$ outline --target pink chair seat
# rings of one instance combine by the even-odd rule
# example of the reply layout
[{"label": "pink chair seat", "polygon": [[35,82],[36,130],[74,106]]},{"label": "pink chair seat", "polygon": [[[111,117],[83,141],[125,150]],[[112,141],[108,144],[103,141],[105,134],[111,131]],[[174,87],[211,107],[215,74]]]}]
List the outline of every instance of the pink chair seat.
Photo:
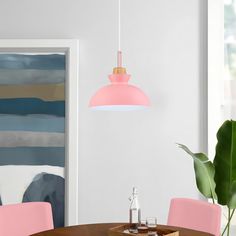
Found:
[{"label": "pink chair seat", "polygon": [[221,209],[219,205],[213,204],[203,201],[190,199],[180,198],[176,198],[171,200],[168,219],[168,225],[182,227],[210,233],[216,236],[220,236],[221,216]]},{"label": "pink chair seat", "polygon": [[32,234],[51,229],[53,229],[53,222],[51,204],[44,202],[30,202],[26,203],[23,203],[10,205],[6,205],[0,206],[0,236],[28,236]]}]

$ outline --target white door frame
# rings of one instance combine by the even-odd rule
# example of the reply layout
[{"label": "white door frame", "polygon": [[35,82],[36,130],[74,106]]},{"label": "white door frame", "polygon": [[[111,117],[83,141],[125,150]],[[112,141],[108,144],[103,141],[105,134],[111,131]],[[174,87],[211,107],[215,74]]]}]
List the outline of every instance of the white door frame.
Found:
[{"label": "white door frame", "polygon": [[208,0],[208,154],[211,161],[214,157],[215,153],[215,146],[217,141],[216,137],[216,133],[222,122],[222,116],[223,92],[224,91],[222,86],[224,86],[223,80],[224,72],[224,0]]},{"label": "white door frame", "polygon": [[39,52],[62,52],[66,53],[66,69],[67,73],[66,82],[66,123],[65,132],[66,136],[65,153],[66,151],[65,172],[65,225],[74,225],[78,224],[78,111],[79,113],[78,95],[78,40],[68,39],[4,39],[0,41],[0,52],[23,52],[28,53]]}]

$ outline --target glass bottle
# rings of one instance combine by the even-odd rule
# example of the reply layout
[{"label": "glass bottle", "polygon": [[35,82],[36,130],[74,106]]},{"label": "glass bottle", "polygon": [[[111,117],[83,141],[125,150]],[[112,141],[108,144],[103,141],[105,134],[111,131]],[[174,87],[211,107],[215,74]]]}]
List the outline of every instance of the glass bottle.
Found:
[{"label": "glass bottle", "polygon": [[129,216],[129,221],[130,225],[129,230],[131,233],[137,233],[137,230],[138,226],[141,222],[141,212],[139,203],[138,198],[138,192],[136,187],[133,187],[133,192],[130,198],[129,199],[131,203],[130,205]]}]

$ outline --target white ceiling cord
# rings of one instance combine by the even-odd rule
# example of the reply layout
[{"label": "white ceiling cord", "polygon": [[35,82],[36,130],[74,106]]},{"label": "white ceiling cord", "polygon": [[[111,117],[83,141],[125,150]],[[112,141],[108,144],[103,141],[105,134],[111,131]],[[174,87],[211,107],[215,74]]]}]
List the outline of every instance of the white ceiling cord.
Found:
[{"label": "white ceiling cord", "polygon": [[117,65],[118,67],[122,67],[122,59],[121,44],[121,0],[118,0],[118,46],[117,61]]},{"label": "white ceiling cord", "polygon": [[118,51],[121,51],[121,0],[118,0]]}]

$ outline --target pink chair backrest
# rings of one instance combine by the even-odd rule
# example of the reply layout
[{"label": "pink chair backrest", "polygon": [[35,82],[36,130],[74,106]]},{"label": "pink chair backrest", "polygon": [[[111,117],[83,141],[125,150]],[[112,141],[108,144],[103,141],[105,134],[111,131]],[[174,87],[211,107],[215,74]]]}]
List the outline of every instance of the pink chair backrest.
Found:
[{"label": "pink chair backrest", "polygon": [[0,206],[0,236],[28,236],[32,234],[51,229],[53,229],[53,222],[51,204],[44,202],[30,202],[26,203],[23,203],[10,205],[6,205]]},{"label": "pink chair backrest", "polygon": [[210,233],[216,236],[220,236],[221,216],[221,210],[220,206],[203,201],[190,199],[180,198],[176,198],[171,200],[168,219],[168,225],[182,227]]}]

